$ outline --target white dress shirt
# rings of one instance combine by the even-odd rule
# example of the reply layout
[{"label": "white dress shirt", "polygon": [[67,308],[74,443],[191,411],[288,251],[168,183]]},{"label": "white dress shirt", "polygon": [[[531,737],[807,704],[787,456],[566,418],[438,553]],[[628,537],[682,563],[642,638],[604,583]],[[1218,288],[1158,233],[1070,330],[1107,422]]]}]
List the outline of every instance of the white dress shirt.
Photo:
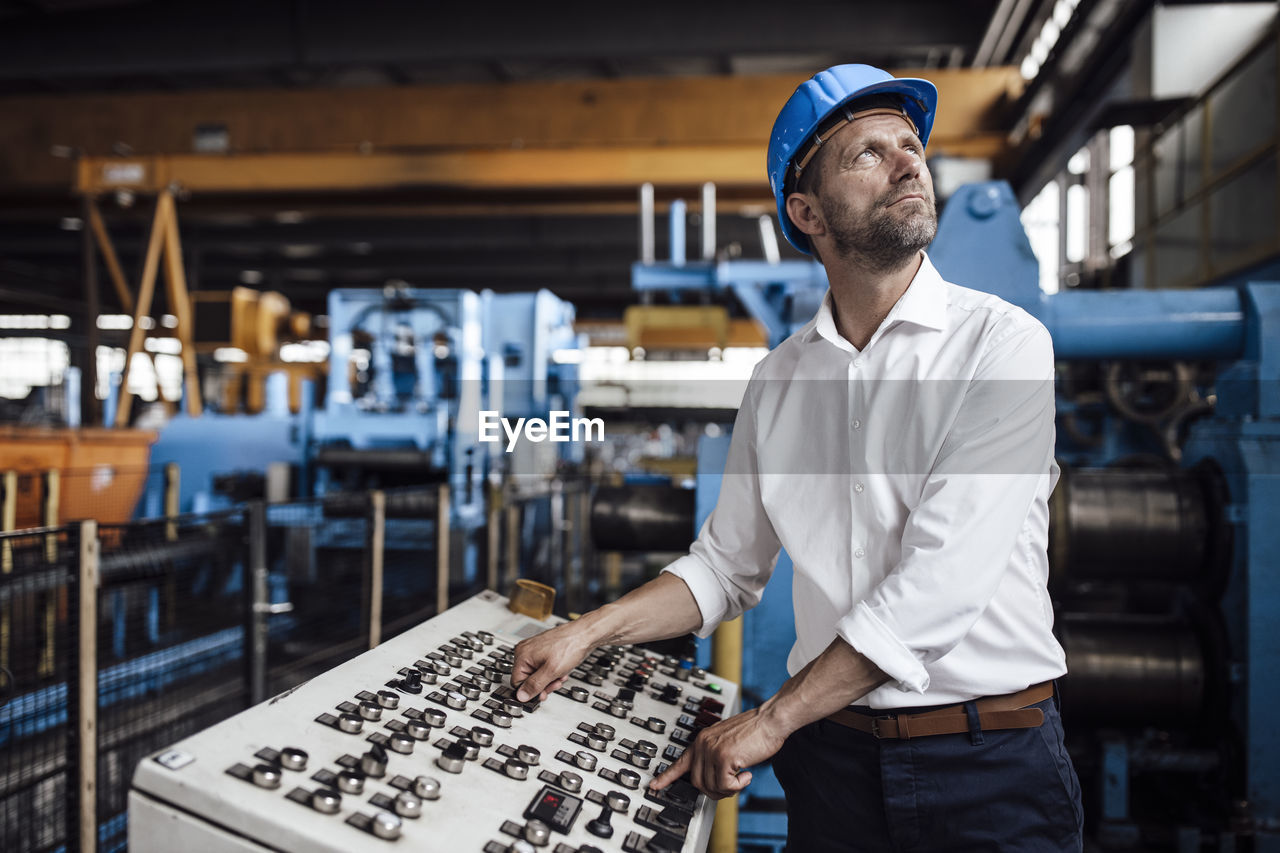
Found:
[{"label": "white dress shirt", "polygon": [[1052,633],[1053,614],[1047,590],[1047,501],[1059,473],[1054,461],[1054,363],[1050,335],[1036,319],[999,298],[944,281],[926,257],[910,285],[861,352],[838,334],[828,293],[816,317],[758,364],[738,413],[719,499],[688,554],[664,569],[684,579],[702,614],[701,637],[758,603],[782,547],[794,561],[793,597],[797,639],[787,660],[793,676],[839,636],[889,675],[889,681],[855,702],[877,708],[918,707],[1009,693],[1065,674],[1065,655]]}]

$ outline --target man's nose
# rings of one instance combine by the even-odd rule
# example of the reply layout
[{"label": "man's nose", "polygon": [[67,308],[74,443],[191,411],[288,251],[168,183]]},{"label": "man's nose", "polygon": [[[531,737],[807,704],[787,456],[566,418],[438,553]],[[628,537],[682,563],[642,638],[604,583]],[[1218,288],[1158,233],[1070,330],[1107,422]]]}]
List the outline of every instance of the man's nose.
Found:
[{"label": "man's nose", "polygon": [[921,158],[915,154],[904,149],[897,149],[891,164],[893,169],[892,174],[892,179],[895,183],[920,176],[923,163]]}]

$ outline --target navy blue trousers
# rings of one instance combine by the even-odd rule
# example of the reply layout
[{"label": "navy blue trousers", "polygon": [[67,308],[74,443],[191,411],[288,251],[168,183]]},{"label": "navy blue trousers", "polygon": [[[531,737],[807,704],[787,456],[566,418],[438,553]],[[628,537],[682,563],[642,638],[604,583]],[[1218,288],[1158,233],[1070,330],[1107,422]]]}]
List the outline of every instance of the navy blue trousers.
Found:
[{"label": "navy blue trousers", "polygon": [[1002,853],[1053,853],[1082,850],[1082,812],[1078,779],[1064,746],[1061,722],[1054,698],[1035,705],[1044,711],[1046,721],[1038,728],[983,731],[900,740],[883,740],[823,719],[794,732],[772,762],[787,798],[789,853],[912,853],[998,851]]}]

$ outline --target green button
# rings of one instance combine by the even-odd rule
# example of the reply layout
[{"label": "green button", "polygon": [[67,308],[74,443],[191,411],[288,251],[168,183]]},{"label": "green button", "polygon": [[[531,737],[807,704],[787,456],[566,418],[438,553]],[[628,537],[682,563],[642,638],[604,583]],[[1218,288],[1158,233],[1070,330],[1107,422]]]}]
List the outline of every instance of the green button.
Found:
[{"label": "green button", "polygon": [[721,689],[720,685],[712,683],[708,683],[706,688],[710,691],[714,693],[720,693]]}]

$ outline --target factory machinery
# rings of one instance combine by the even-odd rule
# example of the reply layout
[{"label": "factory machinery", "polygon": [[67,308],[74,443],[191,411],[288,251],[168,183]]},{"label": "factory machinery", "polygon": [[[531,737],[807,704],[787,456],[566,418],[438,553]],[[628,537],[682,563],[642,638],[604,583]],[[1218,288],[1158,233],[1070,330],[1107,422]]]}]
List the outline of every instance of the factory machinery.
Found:
[{"label": "factory machinery", "polygon": [[613,853],[693,853],[707,848],[715,805],[682,780],[655,794],[646,786],[691,743],[698,730],[738,710],[736,685],[694,667],[692,662],[627,646],[597,649],[546,701],[518,702],[511,683],[514,644],[560,622],[527,583],[507,598],[485,591],[350,662],[141,761],[134,776],[129,808],[131,849],[140,853],[193,849],[208,851],[484,851],[488,853]]},{"label": "factory machinery", "polygon": [[[1021,226],[1017,202],[1006,183],[963,187],[947,203],[929,256],[945,278],[995,293],[1038,317],[1052,334],[1058,363],[1058,455],[1065,471],[1052,499],[1051,584],[1070,672],[1060,685],[1071,750],[1085,787],[1088,843],[1103,849],[1280,850],[1280,682],[1274,677],[1280,642],[1270,612],[1280,599],[1280,284],[1240,279],[1207,289],[1040,292],[1036,262]],[[655,261],[650,247],[633,269],[633,285],[643,292],[666,292],[677,302],[685,294],[732,293],[777,343],[809,319],[827,284],[821,267],[810,262],[716,261],[713,240],[699,261],[684,258],[683,204],[672,212],[672,260]],[[592,512],[599,547],[635,547],[683,529],[687,540],[714,506],[729,439],[723,436],[700,443],[696,502],[656,492],[602,492]],[[744,618],[742,692],[747,703],[767,697],[786,679],[783,651],[793,638],[789,561],[784,553],[762,603]],[[761,771],[743,798],[740,838],[778,849],[785,834],[776,779]]]}]

